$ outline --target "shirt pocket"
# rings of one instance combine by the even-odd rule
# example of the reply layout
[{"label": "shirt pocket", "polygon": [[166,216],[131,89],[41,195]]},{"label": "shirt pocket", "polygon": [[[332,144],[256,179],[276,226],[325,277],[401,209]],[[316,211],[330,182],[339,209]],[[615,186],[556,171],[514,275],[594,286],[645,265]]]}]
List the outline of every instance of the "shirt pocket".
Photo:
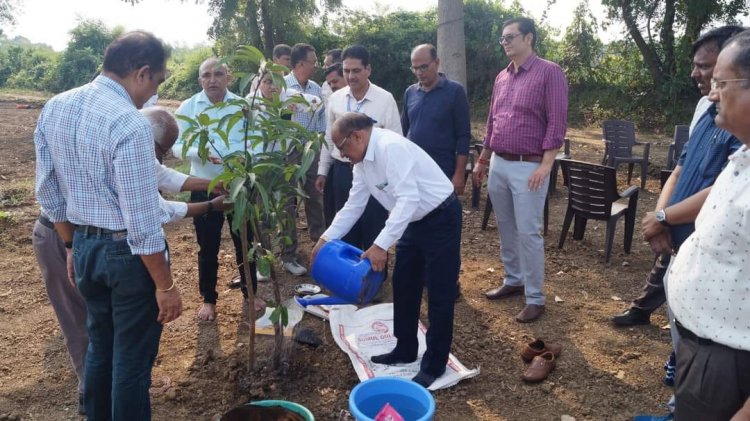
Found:
[{"label": "shirt pocket", "polygon": [[719,174],[727,163],[728,157],[727,149],[728,147],[727,143],[723,141],[717,141],[711,143],[705,152],[704,157],[699,167],[700,174],[707,179],[715,179]]}]

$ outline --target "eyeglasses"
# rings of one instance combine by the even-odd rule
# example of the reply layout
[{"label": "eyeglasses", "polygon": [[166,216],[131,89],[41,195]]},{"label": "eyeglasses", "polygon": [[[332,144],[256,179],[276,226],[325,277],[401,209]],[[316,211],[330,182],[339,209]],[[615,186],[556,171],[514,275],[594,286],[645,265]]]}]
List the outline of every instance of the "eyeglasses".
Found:
[{"label": "eyeglasses", "polygon": [[301,60],[303,61],[309,64],[310,64],[315,67],[318,67],[318,63],[317,60]]},{"label": "eyeglasses", "polygon": [[345,137],[341,143],[337,144],[334,141],[334,144],[339,151],[342,151],[346,143],[354,132],[355,131],[352,131]]},{"label": "eyeglasses", "polygon": [[515,38],[519,36],[520,36],[524,35],[520,33],[517,33],[513,34],[503,35],[499,37],[499,41],[501,44],[508,43],[508,44],[512,43]]},{"label": "eyeglasses", "polygon": [[413,73],[424,72],[425,72],[434,61],[430,61],[430,62],[417,66],[411,66],[410,68]]},{"label": "eyeglasses", "polygon": [[719,80],[712,78],[711,81],[711,89],[714,90],[723,90],[725,87],[727,83],[736,82],[746,81],[750,81],[750,79],[746,78],[733,79]]}]

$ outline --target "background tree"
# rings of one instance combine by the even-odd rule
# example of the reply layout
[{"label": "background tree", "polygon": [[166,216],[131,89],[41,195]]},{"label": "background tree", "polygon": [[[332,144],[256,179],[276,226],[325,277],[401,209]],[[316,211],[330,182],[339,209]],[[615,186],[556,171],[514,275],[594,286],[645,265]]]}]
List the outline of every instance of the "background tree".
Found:
[{"label": "background tree", "polygon": [[61,58],[57,71],[57,81],[55,85],[55,91],[64,91],[87,83],[100,68],[102,63],[105,49],[113,40],[123,33],[123,27],[117,27],[110,30],[99,20],[84,20],[70,31],[71,37],[67,47]]},{"label": "background tree", "polygon": [[666,107],[668,124],[679,121],[677,117],[682,118],[681,102],[677,99],[688,97],[692,103],[697,95],[686,75],[690,72],[690,46],[710,22],[736,22],[738,16],[748,14],[748,3],[744,0],[602,0],[602,4],[607,7],[610,19],[622,21],[625,25],[628,35],[638,48],[650,77],[654,94],[659,102]]},{"label": "background tree", "polygon": [[17,0],[0,0],[0,34],[4,33],[2,28],[7,25],[11,25],[15,24],[15,15],[18,10],[19,5]]},{"label": "background tree", "polygon": [[217,49],[219,53],[226,53],[231,50],[232,46],[245,44],[252,45],[262,50],[267,56],[271,56],[274,45],[281,43],[291,44],[305,40],[303,36],[307,28],[313,26],[314,19],[321,16],[323,11],[334,10],[341,6],[341,0],[323,0],[319,2],[312,0],[209,0],[209,11],[214,17],[214,21],[208,33],[217,43]]}]

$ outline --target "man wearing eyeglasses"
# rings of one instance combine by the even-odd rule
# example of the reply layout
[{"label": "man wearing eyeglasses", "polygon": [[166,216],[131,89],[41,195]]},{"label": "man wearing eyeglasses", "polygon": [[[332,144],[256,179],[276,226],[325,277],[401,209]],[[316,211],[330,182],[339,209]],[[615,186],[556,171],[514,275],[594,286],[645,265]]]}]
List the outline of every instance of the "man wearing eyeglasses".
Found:
[{"label": "man wearing eyeglasses", "polygon": [[504,21],[501,39],[501,43],[511,63],[496,78],[489,110],[484,148],[473,171],[473,183],[478,186],[489,169],[488,189],[497,221],[501,244],[501,254],[505,270],[505,278],[502,286],[486,292],[486,297],[491,300],[526,294],[526,306],[516,316],[517,322],[532,322],[542,315],[545,307],[544,284],[544,241],[542,235],[542,215],[549,182],[549,175],[557,152],[562,145],[567,125],[568,85],[562,69],[556,64],[536,56],[534,51],[537,35],[533,20],[521,17]]},{"label": "man wearing eyeglasses", "polygon": [[353,163],[353,182],[348,200],[314,248],[312,257],[313,261],[326,241],[342,238],[360,219],[369,200],[376,200],[390,212],[387,222],[362,257],[370,260],[373,270],[381,272],[385,268],[388,249],[396,244],[396,260],[393,275],[394,319],[394,333],[397,339],[396,347],[389,353],[372,357],[372,363],[392,365],[414,362],[418,356],[418,342],[417,329],[423,290],[426,285],[429,291],[428,308],[429,327],[426,334],[427,343],[418,374],[412,379],[426,388],[445,372],[452,339],[456,286],[460,265],[461,205],[454,192],[454,187],[434,161],[421,148],[398,133],[375,127],[372,119],[363,113],[348,112],[338,118],[331,129],[331,139],[341,153]]},{"label": "man wearing eyeglasses", "polygon": [[[288,89],[303,94],[316,96],[322,100],[322,94],[321,87],[311,78],[318,65],[318,61],[315,48],[309,44],[299,43],[292,46],[291,57],[291,73],[284,78]],[[312,241],[316,242],[325,228],[325,223],[322,194],[315,188],[318,158],[318,155],[308,170],[303,187],[307,196],[304,200],[304,206],[308,227],[308,233]],[[282,249],[282,267],[288,272],[296,276],[302,276],[308,270],[297,261],[297,234],[295,229],[291,229],[287,234],[292,240],[291,244]],[[293,120],[312,132],[322,133],[326,131],[324,112],[298,108],[292,116]],[[287,210],[294,215],[298,213],[294,202]],[[290,157],[290,161],[299,161],[300,155],[296,152]]]},{"label": "man wearing eyeglasses", "polygon": [[420,146],[433,158],[453,184],[455,192],[459,195],[463,194],[465,183],[465,171],[469,150],[469,143],[471,138],[469,105],[464,88],[458,83],[447,78],[439,69],[440,64],[435,46],[428,44],[423,44],[414,48],[411,54],[411,69],[419,82],[408,87],[404,93],[401,123],[405,136]]},{"label": "man wearing eyeglasses", "polygon": [[[685,211],[693,217],[680,217],[671,207],[706,189],[702,194],[704,198],[730,155],[740,147],[740,140],[715,125],[716,108],[708,99],[715,64],[721,48],[731,36],[743,30],[738,26],[726,26],[710,30],[699,37],[693,45],[693,68],[690,76],[703,96],[697,104],[690,127],[690,136],[672,173],[662,189],[654,211],[647,214],[642,223],[643,235],[657,254],[656,261],[641,295],[632,302],[630,308],[612,319],[616,326],[632,326],[650,323],[650,314],[665,302],[664,278],[673,252],[677,251],[682,243],[694,231],[693,220],[702,205],[702,200],[691,202],[693,206]],[[677,223],[675,218],[688,219],[683,223]]]},{"label": "man wearing eyeglasses", "polygon": [[[685,240],[670,267],[667,284],[668,302],[674,316],[674,323],[681,337],[677,350],[677,372],[675,389],[676,405],[674,415],[676,420],[750,420],[750,324],[748,314],[750,299],[750,219],[750,202],[748,192],[750,185],[750,122],[747,112],[750,96],[750,31],[744,31],[729,40],[719,54],[713,73],[709,100],[719,105],[714,115],[716,125],[736,136],[744,145],[729,157],[729,161],[716,179],[695,221],[695,231]],[[671,215],[679,215],[678,204]]]},{"label": "man wearing eyeglasses", "polygon": [[123,35],[108,45],[104,54],[102,74],[90,83],[60,94],[48,101],[39,117],[34,135],[36,158],[36,196],[66,252],[58,257],[66,262],[69,280],[74,279],[86,305],[89,343],[85,366],[84,406],[89,419],[151,420],[149,388],[152,367],[157,354],[163,325],[176,319],[182,313],[182,302],[165,254],[165,241],[162,227],[166,215],[159,206],[154,164],[153,135],[146,120],[138,111],[165,80],[168,51],[162,42],[150,33],[135,31]]},{"label": "man wearing eyeglasses", "polygon": [[[85,415],[83,403],[84,366],[89,340],[86,324],[86,308],[85,303],[75,286],[68,282],[66,272],[65,247],[46,214],[43,210],[33,228],[32,244],[49,299],[60,325],[71,362],[78,380],[79,405],[78,414]],[[155,153],[157,158],[156,177],[159,189],[164,192],[195,191],[206,191],[211,180],[189,176],[162,165],[161,161],[174,143],[179,133],[177,123],[172,113],[161,107],[154,106],[140,110],[143,115],[147,119],[153,132]],[[168,222],[173,222],[186,217],[194,217],[223,207],[223,196],[218,196],[210,201],[197,203],[190,203],[167,201],[160,197],[160,206],[168,216]]]},{"label": "man wearing eyeglasses", "polygon": [[[402,130],[397,106],[392,94],[369,81],[369,77],[372,71],[369,51],[362,45],[352,45],[342,51],[342,70],[348,86],[341,89],[331,95],[326,106],[326,115],[327,125],[325,138],[328,147],[322,148],[320,161],[317,172],[316,189],[321,192],[330,189],[324,194],[330,194],[332,198],[328,203],[326,214],[335,215],[344,205],[348,199],[353,177],[352,163],[335,146],[332,140],[331,127],[336,120],[347,112],[361,112],[373,119],[377,128],[384,128],[402,135]],[[342,239],[346,242],[364,250],[370,247],[385,223],[389,213],[376,200],[370,199],[361,219],[357,223]]]}]

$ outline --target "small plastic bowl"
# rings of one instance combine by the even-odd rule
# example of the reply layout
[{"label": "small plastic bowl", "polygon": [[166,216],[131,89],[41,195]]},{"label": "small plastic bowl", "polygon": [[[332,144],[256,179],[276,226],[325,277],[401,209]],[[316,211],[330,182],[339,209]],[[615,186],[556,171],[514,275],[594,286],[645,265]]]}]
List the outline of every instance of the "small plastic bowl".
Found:
[{"label": "small plastic bowl", "polygon": [[316,285],[308,283],[304,283],[302,284],[297,284],[294,288],[295,293],[300,296],[306,296],[313,295],[317,294],[321,292],[321,288]]},{"label": "small plastic bowl", "polygon": [[248,403],[248,405],[269,406],[279,406],[291,411],[295,412],[304,418],[305,421],[315,421],[315,418],[311,411],[310,411],[305,407],[299,404],[293,402],[282,400],[265,400],[261,401],[257,401]]}]

